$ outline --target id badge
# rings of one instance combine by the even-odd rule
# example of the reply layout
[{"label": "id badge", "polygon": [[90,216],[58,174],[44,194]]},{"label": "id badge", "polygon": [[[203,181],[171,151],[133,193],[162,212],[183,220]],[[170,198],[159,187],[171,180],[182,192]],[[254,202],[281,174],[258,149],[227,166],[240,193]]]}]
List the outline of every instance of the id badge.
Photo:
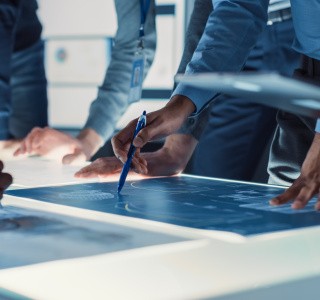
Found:
[{"label": "id badge", "polygon": [[143,53],[137,53],[133,62],[133,64],[131,78],[130,89],[128,102],[130,103],[139,101],[141,98],[142,88],[144,69],[144,57]]}]

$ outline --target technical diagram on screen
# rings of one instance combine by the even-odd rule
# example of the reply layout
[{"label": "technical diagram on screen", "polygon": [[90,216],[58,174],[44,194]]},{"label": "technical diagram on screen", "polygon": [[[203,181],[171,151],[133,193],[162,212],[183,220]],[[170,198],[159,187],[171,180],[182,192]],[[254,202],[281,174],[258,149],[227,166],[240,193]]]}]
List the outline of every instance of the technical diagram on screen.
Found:
[{"label": "technical diagram on screen", "polygon": [[320,224],[320,213],[314,211],[314,204],[316,200],[312,200],[303,210],[292,210],[289,204],[276,207],[269,205],[269,200],[284,191],[277,187],[239,182],[200,178],[189,176],[176,176],[178,177],[155,178],[126,182],[121,195],[117,194],[116,183],[106,182],[26,189],[8,191],[7,194],[19,197],[30,198],[42,201],[120,215],[168,223],[188,227],[207,230],[217,230],[233,232],[245,236],[255,235],[316,225]]}]

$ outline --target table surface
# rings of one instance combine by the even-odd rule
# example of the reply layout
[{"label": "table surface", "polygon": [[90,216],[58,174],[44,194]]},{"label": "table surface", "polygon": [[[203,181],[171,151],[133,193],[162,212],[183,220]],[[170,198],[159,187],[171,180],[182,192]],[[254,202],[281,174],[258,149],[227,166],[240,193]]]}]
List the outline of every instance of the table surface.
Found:
[{"label": "table surface", "polygon": [[279,187],[262,185],[182,175],[173,177],[143,179],[127,181],[121,193],[117,194],[117,182],[100,182],[76,184],[13,190],[7,192],[7,195],[38,200],[47,203],[52,203],[118,215],[162,222],[196,229],[228,231],[245,236],[249,236],[320,225],[320,213],[314,210],[314,205],[317,199],[313,199],[304,209],[298,210],[291,209],[290,203],[282,206],[270,206],[269,200],[282,193],[284,189]]},{"label": "table surface", "polygon": [[[314,224],[304,228],[269,231],[267,221],[273,219],[269,216],[258,225],[266,232],[246,236],[240,232],[224,232],[220,230],[203,229],[199,226],[186,227],[176,223],[158,219],[159,215],[171,220],[170,211],[179,211],[181,207],[188,213],[178,215],[181,221],[192,220],[192,211],[202,214],[201,221],[214,221],[208,216],[222,203],[213,205],[213,192],[226,188],[220,196],[230,196],[230,201],[237,201],[239,207],[245,204],[244,211],[265,211],[267,205],[261,205],[261,197],[265,199],[279,188],[230,181],[212,180],[186,176],[148,180],[134,180],[124,188],[123,197],[129,197],[133,189],[139,191],[140,198],[128,204],[123,215],[91,207],[87,199],[87,206],[67,203],[84,195],[82,187],[86,186],[86,197],[94,196],[94,201],[98,201],[97,194],[88,193],[91,185],[104,186],[104,192],[113,195],[113,182],[94,183],[81,181],[77,191],[69,192],[56,202],[50,193],[47,199],[30,198],[5,195],[2,203],[4,208],[0,219],[7,220],[0,227],[0,235],[3,242],[0,248],[0,288],[0,295],[8,291],[32,298],[60,299],[64,298],[89,299],[126,299],[130,298],[145,299],[193,299],[197,298],[228,299],[269,299],[280,293],[282,298],[299,299],[317,299],[317,286],[320,274],[320,262],[318,258],[318,250],[320,246],[320,228]],[[22,161],[26,172],[19,175],[9,193],[26,193],[20,186],[26,186],[29,166],[41,169],[43,160],[33,158]],[[312,215],[317,222],[318,214],[308,208],[305,212],[293,214],[286,208],[281,212],[271,213],[290,221]],[[53,171],[54,176],[48,177],[48,185],[62,185],[51,189],[64,189],[73,182]],[[42,172],[39,180],[35,171],[30,187],[35,187],[38,181],[41,188],[30,191],[44,191],[46,183]],[[232,225],[234,214],[224,202],[221,209],[227,209],[223,218]],[[149,213],[157,218],[143,218],[126,213],[136,209],[140,215]],[[6,164],[7,171],[16,171],[16,162]],[[258,208],[248,203],[254,195],[260,204]],[[156,205],[148,205],[140,199],[157,199]],[[196,195],[201,196],[201,207],[197,207]],[[49,174],[51,162],[45,162]],[[74,169],[67,167],[70,177]],[[162,199],[165,203],[161,206]]]}]

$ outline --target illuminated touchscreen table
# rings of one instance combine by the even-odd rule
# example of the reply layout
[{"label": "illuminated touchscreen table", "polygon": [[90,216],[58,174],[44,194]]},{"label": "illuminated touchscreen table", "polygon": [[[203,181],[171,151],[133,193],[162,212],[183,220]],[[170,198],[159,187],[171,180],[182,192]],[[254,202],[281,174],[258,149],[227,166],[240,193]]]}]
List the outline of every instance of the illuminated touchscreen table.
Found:
[{"label": "illuminated touchscreen table", "polygon": [[292,210],[289,204],[277,207],[269,206],[269,200],[282,192],[282,188],[272,186],[187,176],[179,176],[177,177],[155,178],[126,182],[121,194],[117,195],[117,184],[113,182],[90,183],[82,184],[14,190],[7,191],[8,195],[32,199],[74,207],[120,215],[157,221],[182,226],[207,230],[219,230],[233,232],[245,236],[254,235],[311,226],[320,225],[320,213],[316,212],[313,207],[316,200],[312,200],[303,210]]}]

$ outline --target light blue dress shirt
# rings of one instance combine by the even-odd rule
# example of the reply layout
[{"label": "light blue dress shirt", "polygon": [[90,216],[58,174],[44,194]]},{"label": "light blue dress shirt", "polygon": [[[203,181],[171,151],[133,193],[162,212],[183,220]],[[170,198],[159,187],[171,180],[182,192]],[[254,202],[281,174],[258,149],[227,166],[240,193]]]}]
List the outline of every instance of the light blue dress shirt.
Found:
[{"label": "light blue dress shirt", "polygon": [[[118,121],[130,104],[128,96],[130,89],[130,83],[133,63],[137,49],[139,36],[139,30],[141,21],[140,14],[140,0],[114,0],[118,21],[118,27],[113,46],[111,60],[107,70],[103,84],[99,87],[97,97],[91,104],[88,118],[84,128],[90,128],[96,131],[101,137],[105,141],[111,137]],[[144,77],[147,75],[154,58],[156,47],[155,4],[155,0],[150,0],[150,6],[145,23],[144,48],[145,64]]]},{"label": "light blue dress shirt", "polygon": [[306,1],[298,0],[292,0],[292,9],[293,21],[296,34],[296,38],[294,44],[294,48],[299,52],[305,55],[315,59],[320,60],[320,24],[319,20],[320,10],[320,0],[310,0]]},{"label": "light blue dress shirt", "polygon": [[[237,72],[241,70],[248,56],[250,51],[255,45],[259,35],[266,25],[267,19],[267,15],[269,0],[233,0],[228,1],[222,0],[212,0],[214,9],[208,19],[204,32],[189,64],[188,65],[185,73],[190,74],[208,72]],[[205,90],[193,87],[180,83],[173,92],[173,96],[177,94],[186,96],[193,101],[196,107],[196,112],[200,112],[203,107],[216,95],[216,91],[212,90]]]},{"label": "light blue dress shirt", "polygon": [[[204,33],[192,58],[186,69],[186,74],[190,74],[206,72],[236,72],[240,71],[245,62],[250,51],[255,44],[257,39],[267,22],[268,0],[213,0],[214,11],[210,15]],[[294,49],[301,53],[316,59],[320,60],[320,32],[319,28],[320,0],[310,0],[306,1],[298,0],[291,1],[293,19],[296,35],[296,39],[294,43]],[[215,90],[205,90],[188,86],[187,84],[179,83],[172,95],[182,95],[187,97],[192,100],[196,107],[195,113],[199,113],[217,94]]]}]

